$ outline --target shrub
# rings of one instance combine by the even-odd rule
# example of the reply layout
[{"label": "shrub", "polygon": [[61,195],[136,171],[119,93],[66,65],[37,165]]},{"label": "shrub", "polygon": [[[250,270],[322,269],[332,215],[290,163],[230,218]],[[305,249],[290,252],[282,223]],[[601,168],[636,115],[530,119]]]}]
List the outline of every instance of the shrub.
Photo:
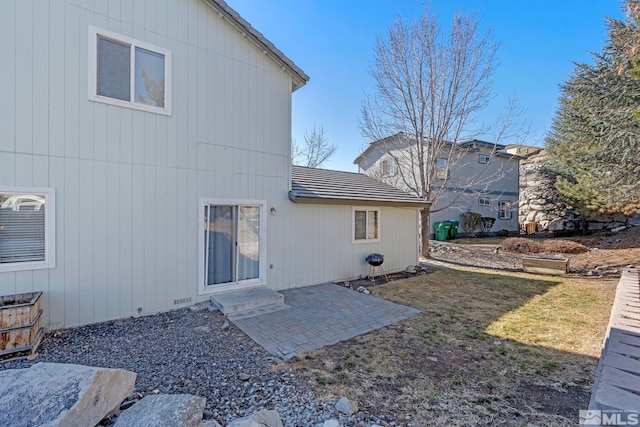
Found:
[{"label": "shrub", "polygon": [[472,235],[480,226],[482,218],[481,214],[469,211],[461,214],[461,219],[459,224],[460,232],[468,236]]},{"label": "shrub", "polygon": [[488,235],[496,220],[496,218],[490,217],[482,217],[480,221],[479,227],[480,229],[480,235],[482,236],[486,236]]}]

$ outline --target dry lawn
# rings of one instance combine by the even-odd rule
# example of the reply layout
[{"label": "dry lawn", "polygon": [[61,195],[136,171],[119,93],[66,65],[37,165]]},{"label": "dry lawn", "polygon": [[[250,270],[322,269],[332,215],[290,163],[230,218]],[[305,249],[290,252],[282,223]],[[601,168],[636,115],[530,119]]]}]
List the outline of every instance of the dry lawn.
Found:
[{"label": "dry lawn", "polygon": [[545,277],[513,273],[457,268],[439,270],[430,274],[390,283],[372,288],[373,295],[421,309],[421,314],[391,326],[309,354],[293,361],[291,366],[307,377],[320,396],[335,398],[345,395],[358,401],[361,409],[401,425],[427,426],[432,425],[577,425],[579,408],[586,409],[617,280]]}]

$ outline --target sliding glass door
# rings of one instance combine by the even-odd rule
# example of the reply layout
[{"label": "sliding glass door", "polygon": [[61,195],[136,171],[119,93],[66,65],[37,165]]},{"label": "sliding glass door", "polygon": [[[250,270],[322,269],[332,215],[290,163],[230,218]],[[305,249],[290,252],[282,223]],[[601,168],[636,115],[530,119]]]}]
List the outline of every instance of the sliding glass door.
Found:
[{"label": "sliding glass door", "polygon": [[238,283],[260,278],[261,240],[261,205],[255,205],[209,204],[205,202],[203,211],[205,224],[204,235],[204,266],[205,287]]}]

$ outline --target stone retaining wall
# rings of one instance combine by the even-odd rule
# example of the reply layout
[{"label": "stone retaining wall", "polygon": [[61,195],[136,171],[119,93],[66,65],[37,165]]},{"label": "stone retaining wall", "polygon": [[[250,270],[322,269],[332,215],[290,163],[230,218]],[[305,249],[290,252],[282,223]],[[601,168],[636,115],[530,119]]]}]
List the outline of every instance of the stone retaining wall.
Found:
[{"label": "stone retaining wall", "polygon": [[521,230],[544,232],[556,232],[582,230],[612,230],[623,226],[640,225],[640,215],[636,215],[629,218],[619,215],[596,216],[589,218],[584,218],[560,201],[560,196],[555,187],[555,175],[549,172],[545,167],[546,157],[543,151],[520,162],[519,222]]}]

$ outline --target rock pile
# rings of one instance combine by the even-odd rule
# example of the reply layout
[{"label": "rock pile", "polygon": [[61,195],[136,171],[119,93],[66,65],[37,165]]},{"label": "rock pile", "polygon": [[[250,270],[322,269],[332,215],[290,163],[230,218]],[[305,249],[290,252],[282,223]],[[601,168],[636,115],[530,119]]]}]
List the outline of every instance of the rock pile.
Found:
[{"label": "rock pile", "polygon": [[624,227],[635,225],[640,225],[640,215],[627,218],[621,215],[610,215],[584,218],[562,202],[558,192],[555,187],[555,175],[545,168],[546,157],[544,150],[540,153],[520,162],[519,223],[524,225],[529,224],[535,224],[536,231],[563,232],[568,232],[580,230],[620,230]]},{"label": "rock pile", "polygon": [[[0,370],[0,404],[4,408],[0,413],[0,425],[67,426],[84,426],[109,425],[116,427],[135,427],[139,426],[154,427],[221,427],[214,419],[203,420],[206,403],[205,398],[188,394],[155,394],[136,399],[127,399],[133,390],[136,378],[136,373],[120,369],[109,369],[71,364],[53,363],[37,363],[29,368]],[[253,414],[230,422],[226,427],[284,427],[278,411],[263,409]],[[346,421],[343,417],[358,417],[358,405],[343,396],[335,405],[334,413],[341,422],[331,417],[316,427],[326,427],[344,425]],[[367,424],[372,427],[378,424]]]},{"label": "rock pile", "polygon": [[118,409],[123,400],[133,392],[136,377],[135,373],[120,369],[106,369],[69,364],[47,363],[38,363],[27,369],[11,369],[0,372],[0,426],[95,426],[105,417]]},{"label": "rock pile", "polygon": [[547,231],[576,230],[580,225],[575,221],[580,217],[561,201],[558,192],[555,187],[555,176],[545,168],[546,155],[542,152],[520,162],[520,173],[519,220],[520,224],[537,224],[537,231]]}]

